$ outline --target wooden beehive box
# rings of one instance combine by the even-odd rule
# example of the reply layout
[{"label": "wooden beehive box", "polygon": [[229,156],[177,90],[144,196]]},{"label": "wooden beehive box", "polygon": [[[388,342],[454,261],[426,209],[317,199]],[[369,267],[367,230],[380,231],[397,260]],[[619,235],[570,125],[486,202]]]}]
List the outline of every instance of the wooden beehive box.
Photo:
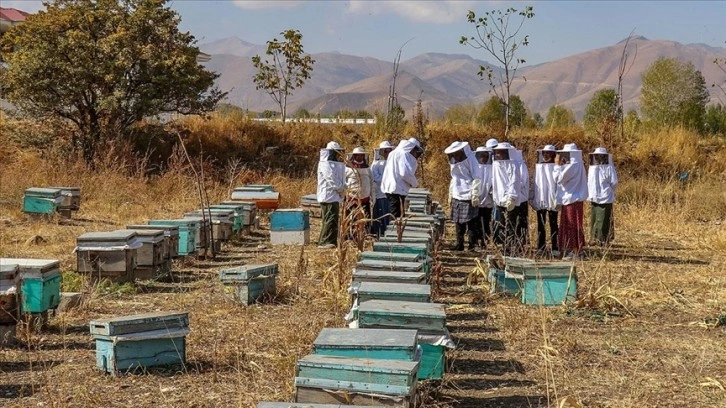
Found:
[{"label": "wooden beehive box", "polygon": [[90,331],[96,342],[96,367],[108,373],[115,373],[157,366],[184,364],[186,360],[186,344],[185,337],[189,332],[188,326],[189,322],[187,313],[170,312],[161,312],[94,320],[90,322]]},{"label": "wooden beehive box", "polygon": [[444,345],[440,345],[433,341],[429,341],[429,336],[418,336],[418,343],[421,350],[421,357],[419,361],[419,366],[418,379],[442,379],[445,372],[446,362],[445,352],[446,348]]},{"label": "wooden beehive box", "polygon": [[431,302],[431,286],[427,284],[393,283],[375,282],[361,282],[356,285],[357,298],[359,302],[364,302],[370,300],[384,300],[414,302]]},{"label": "wooden beehive box", "polygon": [[245,305],[249,305],[262,299],[267,296],[273,296],[276,291],[276,276],[278,273],[278,264],[254,264],[224,269],[220,271],[219,276],[220,280],[224,285],[229,286],[233,292],[235,300]]},{"label": "wooden beehive box", "polygon": [[35,214],[50,215],[57,212],[63,200],[60,189],[42,188],[27,188],[25,192],[23,200],[23,212],[30,214]]},{"label": "wooden beehive box", "polygon": [[426,273],[422,272],[402,272],[378,270],[370,270],[354,268],[352,276],[352,283],[367,282],[396,283],[421,284],[426,281]]},{"label": "wooden beehive box", "polygon": [[273,245],[307,245],[310,241],[310,231],[309,212],[302,209],[286,209],[282,210],[276,210],[270,214],[270,240]]},{"label": "wooden beehive box", "polygon": [[62,215],[66,217],[71,217],[73,211],[80,211],[81,196],[80,187],[49,187],[52,189],[60,189],[63,200],[59,205],[58,212]]},{"label": "wooden beehive box", "polygon": [[279,207],[280,199],[280,195],[278,192],[270,191],[250,191],[243,188],[235,188],[231,195],[231,200],[236,201],[253,202],[256,204],[256,208],[262,210],[274,210]]},{"label": "wooden beehive box", "polygon": [[148,221],[148,225],[161,228],[167,225],[169,225],[178,227],[179,235],[177,250],[177,254],[180,256],[187,256],[194,255],[196,251],[196,244],[197,230],[199,229],[199,225],[196,221],[188,219],[172,219],[170,220],[152,220]]},{"label": "wooden beehive box", "polygon": [[316,403],[378,404],[389,407],[411,407],[415,396],[417,381],[418,361],[384,360],[316,355],[312,354],[299,359],[297,364],[295,382],[295,402]]},{"label": "wooden beehive box", "polygon": [[128,225],[125,229],[136,230],[162,230],[164,234],[163,258],[169,260],[178,257],[179,241],[179,226],[171,225]]},{"label": "wooden beehive box", "polygon": [[124,282],[131,281],[137,264],[137,250],[142,244],[136,239],[137,235],[135,231],[127,230],[120,230],[109,232],[88,232],[78,237],[76,250],[77,258],[77,272],[89,274],[92,280],[108,279],[117,282]]},{"label": "wooden beehive box", "polygon": [[358,323],[360,328],[385,328],[414,329],[423,334],[440,334],[445,332],[446,324],[446,316],[443,304],[415,302],[380,300],[370,300],[360,303],[358,311],[359,319]]},{"label": "wooden beehive box", "polygon": [[209,220],[212,227],[212,232],[214,240],[219,240],[223,242],[227,241],[232,237],[235,220],[234,209],[197,209],[197,210],[184,214],[185,217],[203,217]]},{"label": "wooden beehive box", "polygon": [[257,207],[255,202],[233,201],[224,201],[220,204],[227,205],[237,205],[242,207],[243,225],[244,229],[248,232],[252,226],[255,226],[257,222]]},{"label": "wooden beehive box", "polygon": [[275,192],[274,187],[273,185],[265,184],[249,184],[236,188],[240,191],[259,192]]},{"label": "wooden beehive box", "polygon": [[366,269],[375,269],[392,271],[413,272],[418,272],[422,271],[426,272],[424,269],[424,262],[417,261],[415,262],[408,262],[392,260],[362,259],[356,265],[357,268]]},{"label": "wooden beehive box", "polygon": [[417,360],[418,355],[417,330],[365,329],[337,328],[323,328],[313,343],[313,354],[346,357],[413,361]]},{"label": "wooden beehive box", "polygon": [[318,218],[322,218],[322,212],[320,204],[317,200],[317,194],[310,194],[302,197],[300,203],[301,207],[309,211],[312,217]]},{"label": "wooden beehive box", "polygon": [[19,283],[20,303],[20,311],[23,313],[42,313],[56,308],[60,301],[60,287],[61,281],[60,268],[60,264],[59,260],[41,259],[11,258],[0,258],[0,263],[7,264],[16,264],[18,267],[17,279]]},{"label": "wooden beehive box", "polygon": [[385,252],[369,251],[365,251],[360,253],[360,259],[364,260],[368,259],[373,260],[396,261],[403,262],[420,262],[423,258],[417,254],[409,253],[395,253]]},{"label": "wooden beehive box", "polygon": [[523,285],[521,296],[522,303],[530,305],[559,305],[572,302],[577,299],[577,277],[576,268],[573,262],[538,262],[531,264],[521,263],[507,264],[507,271],[513,273],[522,275]]},{"label": "wooden beehive box", "polygon": [[137,234],[136,238],[142,245],[137,250],[137,265],[133,273],[134,279],[150,279],[165,275],[169,273],[171,268],[171,260],[164,254],[169,250],[165,250],[166,244],[165,232],[161,229],[128,229],[125,231],[132,231]]},{"label": "wooden beehive box", "polygon": [[417,243],[426,245],[427,251],[431,250],[433,243],[431,237],[425,236],[412,236],[410,232],[409,234],[404,233],[400,241],[396,235],[389,228],[384,236],[379,239],[379,242],[409,243]]},{"label": "wooden beehive box", "polygon": [[[211,241],[212,225],[209,219],[201,216],[184,216],[183,219],[194,220],[199,227],[196,231],[195,241],[196,243],[196,255],[201,258],[206,257],[211,255],[212,248],[211,245],[215,244]],[[221,249],[221,247],[213,249]]]},{"label": "wooden beehive box", "polygon": [[408,253],[415,254],[421,257],[429,257],[429,250],[428,245],[424,243],[386,242],[377,241],[373,243],[373,249],[375,252],[394,253]]},{"label": "wooden beehive box", "polygon": [[14,263],[10,263],[0,259],[0,325],[15,325],[18,319],[17,290],[18,265]]},{"label": "wooden beehive box", "polygon": [[209,206],[210,209],[217,209],[232,210],[234,217],[233,229],[233,234],[239,234],[242,230],[244,226],[244,206],[239,203],[237,204],[218,204]]}]

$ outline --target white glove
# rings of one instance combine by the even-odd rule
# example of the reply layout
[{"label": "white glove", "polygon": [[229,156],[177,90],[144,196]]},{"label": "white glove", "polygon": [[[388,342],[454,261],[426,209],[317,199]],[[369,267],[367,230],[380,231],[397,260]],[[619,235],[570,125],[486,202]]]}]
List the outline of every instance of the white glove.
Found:
[{"label": "white glove", "polygon": [[505,207],[507,211],[512,211],[515,207],[515,203],[513,198],[508,198],[506,202],[505,200],[504,207]]},{"label": "white glove", "polygon": [[471,197],[471,202],[472,206],[477,207],[479,207],[480,202],[481,184],[481,180],[477,179],[475,179],[472,184]]},{"label": "white glove", "polygon": [[480,201],[480,199],[478,195],[473,195],[471,201],[472,206],[475,207],[479,207]]}]

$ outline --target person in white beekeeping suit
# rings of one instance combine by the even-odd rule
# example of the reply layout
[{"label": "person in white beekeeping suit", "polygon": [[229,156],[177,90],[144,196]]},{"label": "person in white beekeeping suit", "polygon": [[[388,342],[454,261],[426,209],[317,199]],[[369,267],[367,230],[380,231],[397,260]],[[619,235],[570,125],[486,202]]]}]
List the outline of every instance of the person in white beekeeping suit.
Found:
[{"label": "person in white beekeeping suit", "polygon": [[373,209],[373,220],[371,224],[371,234],[379,238],[384,235],[390,219],[387,215],[390,211],[386,194],[382,192],[381,185],[384,169],[385,169],[388,157],[393,148],[389,141],[383,141],[378,148],[374,150],[374,160],[371,166],[371,176],[375,184],[375,201]]},{"label": "person in white beekeeping suit", "polygon": [[493,200],[498,212],[502,214],[501,219],[494,219],[494,234],[495,242],[503,246],[505,254],[512,255],[517,251],[515,236],[515,231],[517,216],[516,205],[520,192],[519,168],[515,160],[516,155],[515,150],[508,142],[501,142],[493,150],[494,154],[492,167],[493,181]]},{"label": "person in white beekeeping suit", "polygon": [[560,214],[560,221],[558,233],[558,244],[560,251],[564,252],[567,259],[579,259],[585,243],[584,228],[583,202],[588,198],[587,180],[582,155],[576,144],[572,143],[564,146],[562,150],[557,151],[553,173],[554,180],[557,185],[557,195],[558,203],[561,207]]},{"label": "person in white beekeeping suit", "polygon": [[[371,196],[375,191],[375,187],[369,166],[368,160],[369,154],[361,147],[356,147],[348,157],[349,166],[346,166],[345,175],[347,194],[344,215],[345,217],[354,212],[359,208],[363,209],[363,215],[365,219],[371,219]],[[364,224],[364,232],[368,233],[368,226]]]},{"label": "person in white beekeeping suit", "polygon": [[336,248],[338,241],[338,236],[340,204],[345,196],[345,166],[343,162],[344,149],[336,142],[330,141],[325,148],[320,150],[320,159],[318,164],[317,175],[318,179],[317,188],[317,199],[321,206],[322,218],[322,224],[319,242],[319,248]]},{"label": "person in white beekeeping suit", "polygon": [[491,236],[492,212],[494,205],[492,193],[492,149],[484,146],[476,148],[475,155],[479,169],[479,175],[481,179],[480,199],[479,208],[479,217],[480,233],[478,238],[480,243],[481,248],[486,248],[488,242]]},{"label": "person in white beekeeping suit", "polygon": [[612,157],[604,147],[598,147],[590,155],[590,164],[588,172],[588,199],[591,203],[590,236],[590,240],[593,244],[600,245],[608,244],[614,238],[614,233],[613,204],[615,200],[615,193],[618,183],[618,177],[612,161]]},{"label": "person in white beekeeping suit", "polygon": [[549,223],[551,250],[552,256],[559,257],[558,236],[558,214],[559,207],[557,203],[556,190],[557,188],[554,179],[553,173],[555,165],[556,148],[552,145],[547,145],[542,149],[537,151],[537,160],[531,204],[536,213],[537,221],[537,250],[540,255],[546,253],[546,229],[547,223]]},{"label": "person in white beekeeping suit", "polygon": [[528,241],[528,201],[530,194],[529,172],[526,164],[524,160],[524,155],[522,150],[515,149],[514,152],[515,161],[518,172],[518,197],[515,203],[516,208],[515,235],[515,244],[519,251],[523,251]]},{"label": "person in white beekeeping suit", "polygon": [[414,138],[401,140],[397,147],[390,153],[382,176],[381,187],[382,192],[385,193],[389,202],[389,208],[391,215],[394,220],[400,218],[404,215],[404,209],[405,201],[410,189],[418,186],[418,181],[415,174],[418,166],[418,159],[424,152],[419,142]]},{"label": "person in white beekeeping suit", "polygon": [[449,192],[451,207],[451,220],[456,224],[456,244],[453,250],[464,251],[464,238],[468,231],[468,250],[474,250],[480,234],[479,229],[479,212],[481,181],[478,164],[468,142],[456,141],[444,150],[449,160],[451,179]]},{"label": "person in white beekeeping suit", "polygon": [[486,148],[493,149],[499,144],[498,140],[494,138],[491,138],[486,141],[485,146]]}]

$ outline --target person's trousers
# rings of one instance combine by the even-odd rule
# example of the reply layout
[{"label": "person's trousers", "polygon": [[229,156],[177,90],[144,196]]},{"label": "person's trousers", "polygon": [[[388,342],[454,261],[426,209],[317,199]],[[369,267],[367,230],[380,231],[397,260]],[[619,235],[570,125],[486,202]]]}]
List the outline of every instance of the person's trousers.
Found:
[{"label": "person's trousers", "polygon": [[384,235],[390,220],[387,215],[390,212],[389,207],[389,202],[387,198],[380,198],[375,201],[373,212],[373,219],[374,219],[371,223],[371,228],[370,230],[371,234],[377,237],[380,237]]},{"label": "person's trousers", "polygon": [[402,195],[394,194],[386,194],[389,205],[389,209],[393,220],[400,218],[405,215],[405,202],[406,196]]},{"label": "person's trousers", "polygon": [[536,212],[537,216],[537,235],[538,233],[537,249],[543,252],[546,248],[546,224],[549,222],[551,249],[553,251],[558,251],[558,211],[543,210],[539,210]]},{"label": "person's trousers", "polygon": [[560,213],[560,221],[558,233],[559,248],[563,251],[570,251],[577,255],[585,245],[583,211],[583,202],[576,202],[571,204],[562,206]]},{"label": "person's trousers", "polygon": [[528,243],[529,239],[529,233],[528,213],[529,209],[527,200],[518,206],[515,210],[517,211],[515,232],[517,242],[517,246],[523,250]]},{"label": "person's trousers", "polygon": [[612,215],[613,211],[613,203],[602,204],[592,203],[590,222],[590,234],[591,240],[601,244],[607,244],[613,239],[613,226],[614,220]]},{"label": "person's trousers", "polygon": [[321,203],[322,223],[321,231],[319,241],[319,245],[323,245],[330,244],[337,245],[338,238],[339,214],[340,205],[337,201],[333,203]]},{"label": "person's trousers", "polygon": [[495,242],[496,243],[503,246],[506,255],[513,255],[515,250],[517,249],[516,240],[516,225],[518,214],[518,208],[516,207],[511,211],[507,211],[505,207],[498,206],[494,208],[493,217],[493,231]]},{"label": "person's trousers", "polygon": [[478,218],[480,226],[480,232],[479,239],[481,242],[481,247],[484,248],[486,247],[492,233],[492,229],[491,227],[493,208],[481,207],[479,209],[479,216]]},{"label": "person's trousers", "polygon": [[477,243],[478,238],[481,234],[480,229],[480,221],[478,217],[475,217],[467,222],[463,223],[456,223],[456,240],[457,238],[456,248],[463,251],[464,245],[465,236],[468,235],[468,249],[474,249]]}]

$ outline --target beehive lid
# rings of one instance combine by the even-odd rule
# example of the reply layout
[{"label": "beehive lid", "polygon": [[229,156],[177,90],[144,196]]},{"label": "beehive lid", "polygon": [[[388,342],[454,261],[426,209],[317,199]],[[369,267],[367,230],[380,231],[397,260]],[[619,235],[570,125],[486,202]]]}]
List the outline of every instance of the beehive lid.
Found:
[{"label": "beehive lid", "polygon": [[125,244],[134,239],[137,235],[137,231],[125,229],[121,230],[98,232],[88,232],[83,234],[77,238],[77,243],[104,242],[123,243]]},{"label": "beehive lid", "polygon": [[165,236],[179,236],[179,226],[175,225],[156,225],[129,225],[125,228],[128,229],[137,231],[150,230],[162,230]]},{"label": "beehive lid", "polygon": [[113,336],[134,333],[148,332],[160,330],[170,330],[188,327],[189,323],[188,317],[188,313],[182,312],[153,312],[141,314],[92,320],[90,323],[90,331],[92,335]]},{"label": "beehive lid", "polygon": [[208,214],[211,213],[213,217],[216,214],[223,215],[231,217],[235,216],[234,215],[235,210],[231,208],[218,208],[208,207],[210,208],[201,209],[197,209],[193,211],[196,213],[201,213],[203,210],[205,214]]},{"label": "beehive lid", "polygon": [[17,258],[0,258],[0,263],[5,264],[16,264],[20,273],[33,271],[42,273],[60,269],[60,264],[59,260],[45,259]]},{"label": "beehive lid", "polygon": [[199,225],[207,225],[211,222],[208,218],[194,215],[189,215],[188,217],[185,213],[184,218],[184,219],[191,220],[195,222]]},{"label": "beehive lid", "polygon": [[395,329],[360,329],[338,328],[323,328],[312,345],[316,348],[337,348],[386,349],[405,349],[414,348],[417,343],[417,330]]},{"label": "beehive lid", "polygon": [[181,219],[159,220],[152,220],[148,221],[149,225],[157,226],[172,225],[180,226],[190,228],[197,228],[199,223],[195,220],[187,218]]},{"label": "beehive lid", "polygon": [[234,200],[279,200],[279,192],[261,191],[248,191],[235,189],[232,193],[231,198]]},{"label": "beehive lid", "polygon": [[391,315],[395,315],[405,317],[430,317],[440,319],[446,319],[445,309],[444,304],[416,302],[381,300],[375,299],[362,302],[359,306],[359,313],[365,313]]},{"label": "beehive lid", "polygon": [[420,250],[428,250],[426,243],[402,242],[397,242],[393,241],[389,242],[385,242],[377,241],[379,242],[374,242],[373,247],[374,245],[374,251],[379,251],[385,252],[393,248],[400,247],[410,248]]},{"label": "beehive lid", "polygon": [[53,188],[29,188],[25,190],[25,196],[31,196],[49,198],[55,198],[61,195],[61,190]]},{"label": "beehive lid", "polygon": [[386,260],[388,261],[393,260],[401,262],[416,262],[420,260],[420,256],[418,254],[404,253],[383,252],[377,251],[365,251],[360,254],[360,258],[363,260],[367,259],[380,260]]},{"label": "beehive lid", "polygon": [[50,189],[56,189],[61,190],[62,195],[63,194],[68,194],[72,196],[80,196],[80,187],[47,187]]},{"label": "beehive lid", "polygon": [[184,214],[184,217],[195,218],[206,219],[208,223],[210,221],[229,223],[232,223],[234,219],[234,212],[230,210],[229,212],[225,211],[222,213],[216,212],[212,209],[211,214],[205,211],[203,215],[201,210],[190,212]]},{"label": "beehive lid", "polygon": [[222,204],[227,205],[237,205],[242,207],[246,211],[250,211],[254,209],[256,209],[256,204],[255,202],[247,201],[223,201]]},{"label": "beehive lid", "polygon": [[353,279],[363,279],[367,278],[376,279],[383,279],[388,278],[395,279],[397,278],[403,281],[415,281],[420,282],[424,280],[426,276],[425,272],[405,272],[397,271],[375,270],[371,270],[355,268],[354,267],[352,275]]},{"label": "beehive lid", "polygon": [[573,262],[538,262],[530,264],[510,264],[506,266],[506,271],[509,272],[523,275],[524,279],[543,279],[566,278],[572,277],[573,279],[577,279],[576,267]]},{"label": "beehive lid", "polygon": [[162,241],[165,235],[165,231],[159,228],[153,229],[136,229],[130,228],[123,231],[132,231],[136,233],[137,238],[143,242],[149,241],[154,242]]},{"label": "beehive lid", "polygon": [[219,272],[219,277],[221,281],[225,282],[246,281],[261,276],[272,276],[278,274],[278,264],[251,264],[230,268],[224,269]]},{"label": "beehive lid", "polygon": [[431,286],[424,284],[394,283],[372,282],[360,282],[357,291],[359,295],[388,294],[395,295],[406,295],[424,297],[430,297],[431,293]]},{"label": "beehive lid", "polygon": [[329,404],[307,403],[274,402],[259,402],[256,408],[384,408],[384,406],[374,405],[376,406],[367,406],[349,405]]},{"label": "beehive lid", "polygon": [[418,365],[418,361],[391,360],[387,360],[363,358],[357,358],[311,354],[298,359],[297,366],[299,367],[352,369],[356,371],[360,371],[369,373],[408,374],[415,371]]},{"label": "beehive lid", "polygon": [[18,268],[19,268],[17,263],[11,263],[4,260],[0,260],[0,280],[14,280],[18,272]]},{"label": "beehive lid", "polygon": [[369,259],[363,259],[356,264],[356,268],[369,269],[375,269],[397,271],[409,271],[414,272],[423,270],[423,262],[408,262],[393,260]]},{"label": "beehive lid", "polygon": [[213,209],[229,209],[234,211],[235,212],[241,212],[244,208],[244,206],[240,204],[242,203],[239,203],[235,204],[221,204],[211,205],[210,208]]}]

